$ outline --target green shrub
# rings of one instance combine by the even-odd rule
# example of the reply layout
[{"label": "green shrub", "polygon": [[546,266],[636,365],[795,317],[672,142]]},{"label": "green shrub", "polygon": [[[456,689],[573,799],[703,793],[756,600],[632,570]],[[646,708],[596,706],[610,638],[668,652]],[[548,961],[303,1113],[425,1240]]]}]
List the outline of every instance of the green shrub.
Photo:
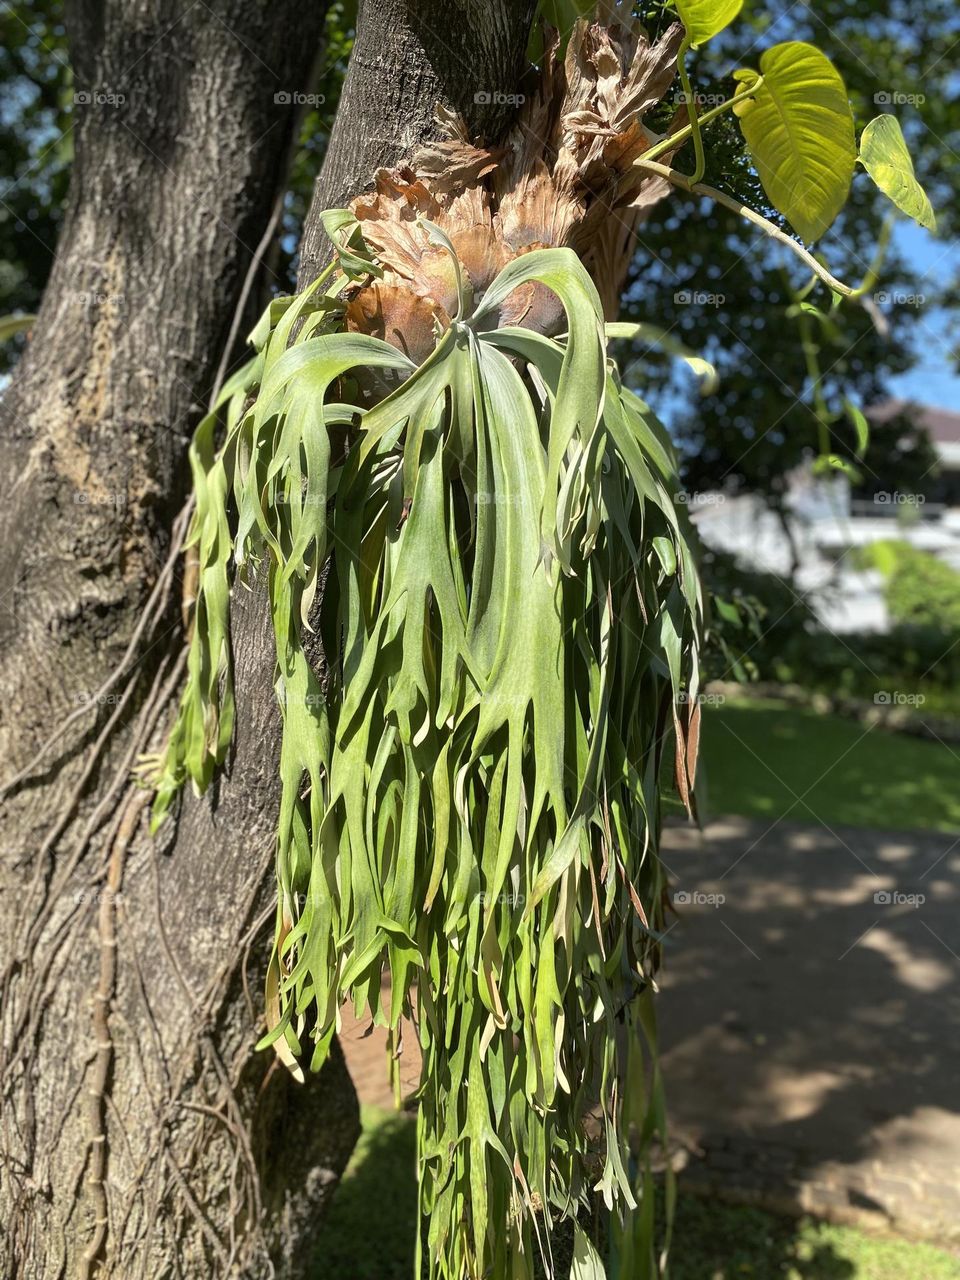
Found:
[{"label": "green shrub", "polygon": [[806,601],[778,576],[739,567],[734,557],[713,551],[704,555],[704,575],[715,603],[706,663],[708,678],[797,684],[826,694],[872,699],[879,691],[908,690],[926,694],[928,710],[960,715],[960,642],[960,592],[960,575],[931,556],[905,544],[891,540],[865,549],[857,558],[888,573],[888,606],[896,625],[887,633],[832,634],[818,623]]},{"label": "green shrub", "polygon": [[960,573],[930,553],[906,543],[889,541],[868,549],[873,553],[875,564],[885,576],[885,597],[891,617],[899,623],[947,632],[960,632]]}]

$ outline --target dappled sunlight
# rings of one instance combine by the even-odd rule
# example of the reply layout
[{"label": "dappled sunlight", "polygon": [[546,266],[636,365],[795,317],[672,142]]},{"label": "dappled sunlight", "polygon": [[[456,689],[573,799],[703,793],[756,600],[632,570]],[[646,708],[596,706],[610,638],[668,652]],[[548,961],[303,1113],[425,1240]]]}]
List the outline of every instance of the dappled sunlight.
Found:
[{"label": "dappled sunlight", "polygon": [[709,824],[703,838],[680,826],[670,827],[663,854],[678,890],[690,901],[667,936],[660,1008],[664,1068],[674,1131],[697,1156],[692,1169],[712,1186],[723,1186],[723,1169],[739,1184],[764,1187],[819,1213],[866,1211],[888,1226],[950,1235],[960,1210],[960,1104],[953,1065],[960,1054],[960,967],[956,901],[960,885],[950,872],[953,835],[930,832],[911,835],[789,819],[775,825],[739,817]]},{"label": "dappled sunlight", "polygon": [[877,928],[870,931],[861,941],[859,945],[877,952],[894,968],[898,980],[906,986],[919,992],[932,993],[942,989],[956,980],[956,968],[935,956],[925,956],[916,952],[901,938],[888,929]]},{"label": "dappled sunlight", "polygon": [[791,1070],[778,1069],[774,1065],[768,1078],[767,1099],[775,1107],[782,1120],[789,1122],[801,1121],[815,1115],[831,1096],[843,1090],[847,1085],[847,1079],[838,1072],[815,1071],[800,1075]]}]

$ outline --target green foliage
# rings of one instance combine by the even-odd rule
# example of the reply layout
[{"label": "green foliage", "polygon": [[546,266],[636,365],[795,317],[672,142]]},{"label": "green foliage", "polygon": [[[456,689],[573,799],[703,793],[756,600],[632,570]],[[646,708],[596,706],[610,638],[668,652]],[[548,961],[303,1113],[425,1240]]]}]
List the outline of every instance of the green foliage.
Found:
[{"label": "green foliage", "polygon": [[960,632],[960,573],[930,553],[903,541],[887,540],[865,548],[864,557],[884,574],[886,602],[891,616],[896,622],[951,634]]},{"label": "green foliage", "polygon": [[677,9],[680,19],[686,30],[688,39],[691,45],[698,46],[710,40],[730,24],[739,13],[743,5],[743,0],[677,0]]},{"label": "green foliage", "polygon": [[[647,1057],[654,1038],[649,988],[656,960],[664,877],[657,859],[660,766],[668,724],[676,737],[678,787],[687,798],[696,768],[698,642],[703,606],[672,454],[663,429],[607,362],[598,294],[570,249],[532,251],[506,266],[471,315],[464,310],[419,369],[384,342],[338,331],[340,278],[272,311],[276,323],[257,358],[224,394],[226,439],[214,453],[215,413],[202,424],[193,448],[201,577],[188,683],[157,790],[157,821],[188,776],[202,791],[228,745],[232,715],[229,611],[230,563],[268,576],[283,727],[276,948],[268,979],[268,1037],[294,1073],[311,1044],[310,1068],[322,1067],[346,997],[395,1032],[414,986],[424,1064],[419,1104],[420,1202],[430,1276],[531,1277],[536,1240],[548,1252],[552,1219],[574,1214],[596,1188],[613,1214],[613,1239],[629,1275],[655,1274],[649,1164],[632,1170],[631,1132],[649,1145],[665,1123],[658,1075]],[[565,307],[569,332],[562,343],[518,328],[490,328],[500,302],[527,281],[553,289]],[[324,684],[307,656],[312,628],[329,658]],[[590,1144],[582,1121],[599,1104],[603,1141]],[[354,270],[357,245],[340,235],[340,259]],[[383,975],[393,984],[390,1010],[379,1005]],[[319,573],[326,573],[322,607],[313,609]],[[383,374],[400,384],[384,397]],[[577,1240],[586,1267],[593,1247]]]},{"label": "green foliage", "polygon": [[856,158],[854,123],[844,82],[828,58],[816,46],[793,40],[767,49],[760,58],[760,73],[747,69],[736,73],[741,97],[735,110],[764,189],[772,205],[784,215],[806,241],[818,240],[834,221],[847,200]]},{"label": "green foliage", "polygon": [[[0,314],[36,311],[54,256],[72,153],[70,110],[72,87],[62,17],[62,5],[56,0],[31,0],[28,5],[0,6],[0,168],[4,186],[0,194]],[[8,369],[22,346],[22,340],[0,347],[0,374]]]},{"label": "green foliage", "polygon": [[[672,199],[658,206],[644,227],[621,312],[623,319],[652,320],[717,366],[718,393],[705,400],[647,344],[635,343],[631,376],[657,406],[669,404],[687,487],[692,491],[731,487],[759,491],[777,503],[788,474],[819,445],[810,378],[794,322],[784,318],[806,276],[782,252],[762,250],[755,230],[710,202]],[[944,237],[951,236],[960,202],[960,99],[953,90],[951,59],[930,59],[929,50],[951,47],[960,29],[956,7],[948,0],[851,4],[846,0],[826,0],[781,12],[764,4],[751,6],[705,50],[696,65],[696,88],[712,104],[730,95],[729,69],[747,43],[790,38],[817,44],[842,73],[859,130],[881,110],[896,111],[920,181],[929,193]],[[844,397],[861,406],[889,399],[893,380],[930,355],[933,323],[918,324],[917,298],[926,297],[921,318],[937,308],[954,309],[957,290],[951,269],[930,269],[926,255],[906,250],[905,239],[896,233],[867,306],[845,306],[837,317],[841,341],[816,332],[813,339],[821,348],[821,391],[832,412],[842,409]],[[934,496],[936,456],[922,430],[905,418],[895,423],[871,423],[871,440],[859,469],[864,493],[900,489]],[[852,183],[850,199],[823,243],[840,277],[856,280],[870,261],[890,204],[863,172]],[[705,130],[710,182],[778,220],[752,168],[737,121],[724,113]],[[842,414],[830,429],[829,452],[854,458],[858,437]],[[670,21],[671,11],[652,4],[646,8],[651,27]],[[830,292],[818,285],[810,300],[828,308]],[[674,164],[689,169],[690,156],[681,151]]]},{"label": "green foliage", "polygon": [[[897,692],[924,695],[923,711],[960,717],[960,645],[954,643],[960,636],[960,630],[947,621],[947,611],[933,603],[939,618],[935,625],[919,624],[917,620],[900,622],[888,632],[834,634],[821,627],[808,603],[790,584],[775,575],[742,567],[732,556],[709,550],[703,560],[704,582],[716,605],[708,645],[704,654],[705,679],[712,680],[796,684],[831,697],[846,697],[872,702],[878,694]],[[892,573],[899,542],[874,543],[858,557],[860,565]],[[938,599],[947,601],[952,598],[944,592]]]},{"label": "green foliage", "polygon": [[357,0],[331,0],[327,8],[322,38],[322,67],[308,88],[318,102],[304,111],[298,140],[292,157],[282,220],[282,232],[272,250],[275,261],[270,264],[267,289],[285,291],[295,288],[301,234],[311,203],[316,180],[323,163],[340,98],[354,41]]},{"label": "green foliage", "polygon": [[898,120],[893,115],[883,115],[874,119],[865,127],[861,139],[859,158],[878,186],[898,208],[930,231],[936,231],[936,220],[930,200],[916,178],[913,163]]},{"label": "green foliage", "polygon": [[802,649],[816,624],[812,611],[789,585],[774,575],[741,565],[734,556],[710,549],[703,553],[704,584],[715,605],[704,658],[705,678],[709,680],[786,680],[788,667],[781,665]]}]

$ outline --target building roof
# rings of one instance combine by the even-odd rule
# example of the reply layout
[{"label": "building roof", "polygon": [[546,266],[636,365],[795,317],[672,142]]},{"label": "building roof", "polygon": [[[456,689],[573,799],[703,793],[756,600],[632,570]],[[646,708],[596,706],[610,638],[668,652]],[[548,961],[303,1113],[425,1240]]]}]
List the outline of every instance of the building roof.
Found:
[{"label": "building roof", "polygon": [[916,403],[901,399],[891,399],[866,408],[866,416],[871,420],[878,423],[886,422],[902,414],[906,415],[917,425],[926,429],[932,440],[939,444],[960,444],[960,413],[944,408]]}]

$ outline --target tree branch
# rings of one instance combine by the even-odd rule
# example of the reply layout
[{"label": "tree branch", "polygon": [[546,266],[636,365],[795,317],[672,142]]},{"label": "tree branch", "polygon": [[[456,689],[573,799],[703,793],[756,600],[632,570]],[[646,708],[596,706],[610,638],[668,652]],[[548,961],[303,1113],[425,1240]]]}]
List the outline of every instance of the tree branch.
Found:
[{"label": "tree branch", "polygon": [[777,226],[740,200],[706,184],[696,182],[670,167],[642,157],[635,161],[635,166],[657,174],[689,194],[710,198],[753,224],[771,238],[785,245],[809,267],[819,279],[837,293],[848,298],[859,297],[863,288],[856,289],[835,278],[808,250]]}]

